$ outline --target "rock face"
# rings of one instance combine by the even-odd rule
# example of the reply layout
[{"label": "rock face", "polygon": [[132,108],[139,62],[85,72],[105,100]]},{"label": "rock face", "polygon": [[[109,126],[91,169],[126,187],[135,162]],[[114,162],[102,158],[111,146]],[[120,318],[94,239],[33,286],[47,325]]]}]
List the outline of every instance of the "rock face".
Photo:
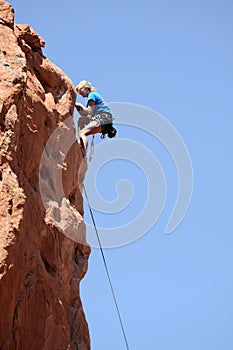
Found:
[{"label": "rock face", "polygon": [[43,56],[42,49],[44,42],[29,25],[15,25],[14,20],[14,10],[6,1],[0,0],[0,311],[0,350],[26,350],[30,349],[41,350],[90,349],[90,344],[88,328],[80,299],[79,284],[86,272],[90,249],[85,240],[85,226],[83,222],[83,205],[82,196],[79,189],[82,184],[85,168],[84,163],[79,174],[82,155],[75,138],[75,127],[72,119],[75,100],[75,92],[72,82],[60,69]]}]

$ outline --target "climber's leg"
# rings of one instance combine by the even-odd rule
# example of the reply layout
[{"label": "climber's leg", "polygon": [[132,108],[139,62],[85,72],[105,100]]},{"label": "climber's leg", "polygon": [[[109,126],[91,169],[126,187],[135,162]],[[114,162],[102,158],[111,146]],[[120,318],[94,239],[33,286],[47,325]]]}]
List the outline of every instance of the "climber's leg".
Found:
[{"label": "climber's leg", "polygon": [[102,128],[100,122],[95,120],[92,120],[90,123],[80,130],[79,134],[78,143],[84,148],[84,152],[86,153],[88,145],[88,141],[87,136],[92,135],[98,133],[100,133]]},{"label": "climber's leg", "polygon": [[84,134],[87,136],[90,135],[95,134],[99,132],[101,132],[101,125],[99,121],[97,120],[91,120],[91,122],[89,118],[89,123],[82,128],[81,127],[79,135]]},{"label": "climber's leg", "polygon": [[91,121],[89,117],[85,116],[80,116],[78,119],[78,134],[80,134],[80,132],[86,125],[90,123],[90,121]]},{"label": "climber's leg", "polygon": [[88,141],[87,137],[83,134],[82,133],[79,137],[78,141],[78,145],[79,143],[82,149],[83,154],[84,153],[83,155],[85,155],[87,150],[88,145]]}]

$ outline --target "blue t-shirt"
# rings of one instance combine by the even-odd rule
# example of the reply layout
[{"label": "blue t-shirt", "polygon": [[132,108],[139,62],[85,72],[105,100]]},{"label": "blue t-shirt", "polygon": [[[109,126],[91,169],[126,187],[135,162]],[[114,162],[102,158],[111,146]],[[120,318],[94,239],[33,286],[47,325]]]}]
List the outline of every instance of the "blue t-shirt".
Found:
[{"label": "blue t-shirt", "polygon": [[88,102],[91,100],[95,102],[94,114],[92,115],[95,115],[102,112],[110,112],[110,109],[106,102],[105,102],[101,96],[98,92],[90,92],[88,96],[88,100],[87,104],[88,106]]}]

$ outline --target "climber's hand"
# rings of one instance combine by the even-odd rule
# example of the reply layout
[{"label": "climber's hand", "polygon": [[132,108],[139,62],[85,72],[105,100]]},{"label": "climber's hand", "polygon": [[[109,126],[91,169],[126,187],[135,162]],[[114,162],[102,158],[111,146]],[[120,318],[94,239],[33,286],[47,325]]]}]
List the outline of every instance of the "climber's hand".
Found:
[{"label": "climber's hand", "polygon": [[75,106],[77,110],[78,111],[84,110],[83,109],[83,107],[81,103],[76,103]]}]

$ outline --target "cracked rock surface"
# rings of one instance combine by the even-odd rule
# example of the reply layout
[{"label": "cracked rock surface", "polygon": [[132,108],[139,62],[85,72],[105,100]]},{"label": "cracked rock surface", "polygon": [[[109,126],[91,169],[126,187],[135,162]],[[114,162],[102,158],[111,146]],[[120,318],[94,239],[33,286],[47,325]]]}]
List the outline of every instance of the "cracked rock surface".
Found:
[{"label": "cracked rock surface", "polygon": [[4,1],[0,0],[0,309],[0,350],[20,350],[35,349],[41,350],[90,349],[89,333],[80,298],[79,285],[86,272],[90,249],[85,240],[85,226],[83,220],[83,201],[80,189],[85,175],[86,166],[82,161],[82,155],[76,140],[73,118],[75,91],[72,83],[66,74],[43,55],[42,49],[45,43],[35,31],[27,25],[18,25],[14,23],[14,11],[11,5]]}]

